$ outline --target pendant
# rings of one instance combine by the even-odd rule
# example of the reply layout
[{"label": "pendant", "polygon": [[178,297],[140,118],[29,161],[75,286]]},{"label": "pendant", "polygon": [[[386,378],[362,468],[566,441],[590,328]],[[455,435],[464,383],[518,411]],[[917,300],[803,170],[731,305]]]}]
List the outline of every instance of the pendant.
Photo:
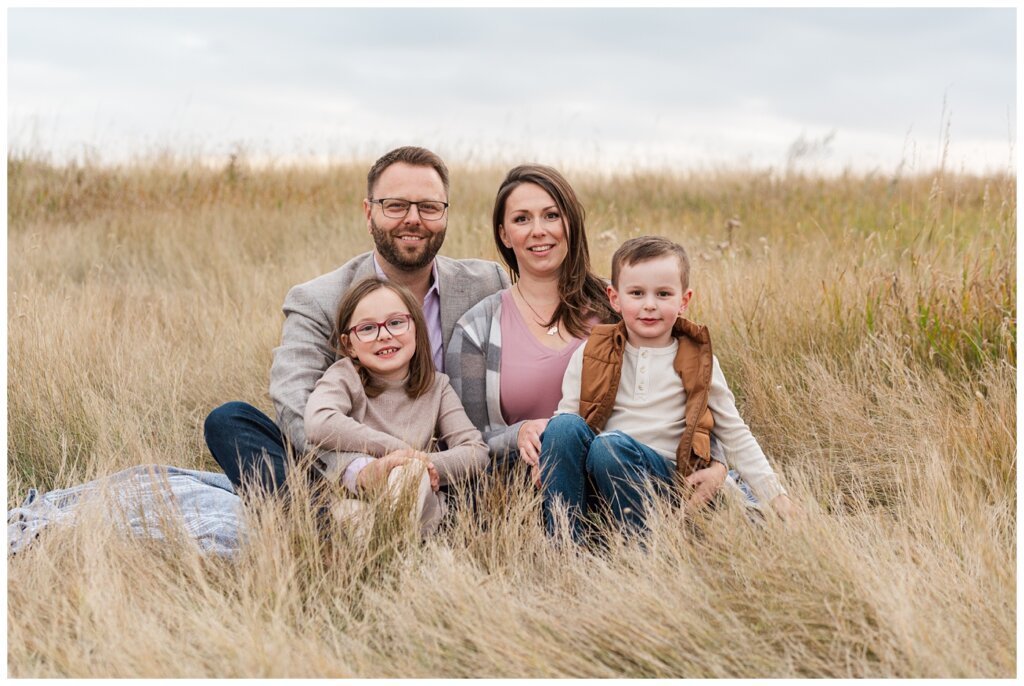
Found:
[{"label": "pendant", "polygon": [[558,334],[559,330],[557,325],[553,325],[548,329],[546,333],[550,336],[554,336]]}]

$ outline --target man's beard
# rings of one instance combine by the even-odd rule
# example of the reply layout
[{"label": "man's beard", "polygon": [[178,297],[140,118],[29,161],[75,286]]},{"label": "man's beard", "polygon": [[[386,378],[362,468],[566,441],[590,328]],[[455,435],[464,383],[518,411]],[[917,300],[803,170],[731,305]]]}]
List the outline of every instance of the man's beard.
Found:
[{"label": "man's beard", "polygon": [[[376,249],[381,256],[392,265],[404,271],[414,271],[424,267],[431,263],[442,245],[445,237],[446,230],[433,233],[423,229],[413,232],[407,229],[400,228],[389,231],[381,228],[371,218],[371,230]],[[414,253],[400,249],[404,242],[395,235],[400,233],[412,233],[425,236],[426,240],[419,245],[420,252]]]}]

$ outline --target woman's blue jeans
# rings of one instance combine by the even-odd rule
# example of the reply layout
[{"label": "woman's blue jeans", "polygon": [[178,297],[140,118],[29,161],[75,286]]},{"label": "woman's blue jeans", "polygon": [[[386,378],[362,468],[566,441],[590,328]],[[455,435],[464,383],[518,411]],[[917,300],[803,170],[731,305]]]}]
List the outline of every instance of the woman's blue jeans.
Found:
[{"label": "woman's blue jeans", "polygon": [[647,490],[649,483],[657,495],[666,495],[671,491],[674,469],[671,464],[651,448],[618,431],[596,434],[579,415],[559,414],[552,418],[543,433],[540,459],[545,527],[550,536],[555,531],[554,513],[555,503],[563,503],[567,508],[572,536],[577,543],[584,542],[588,517],[596,506],[607,505],[616,521],[622,524],[630,532],[644,531]]}]

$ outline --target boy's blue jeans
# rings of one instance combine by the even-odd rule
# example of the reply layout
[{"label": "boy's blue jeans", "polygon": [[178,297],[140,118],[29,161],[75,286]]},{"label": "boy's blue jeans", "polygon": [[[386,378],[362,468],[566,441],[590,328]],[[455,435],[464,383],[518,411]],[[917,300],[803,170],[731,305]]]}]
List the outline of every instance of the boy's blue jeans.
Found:
[{"label": "boy's blue jeans", "polygon": [[555,528],[553,515],[555,503],[560,502],[567,506],[572,536],[578,544],[585,539],[586,521],[590,510],[602,502],[609,506],[615,519],[633,532],[643,531],[645,523],[646,484],[650,483],[658,496],[670,493],[674,470],[671,464],[651,448],[620,432],[615,431],[596,434],[579,415],[559,414],[550,420],[542,436],[540,459],[545,527],[550,536]]}]

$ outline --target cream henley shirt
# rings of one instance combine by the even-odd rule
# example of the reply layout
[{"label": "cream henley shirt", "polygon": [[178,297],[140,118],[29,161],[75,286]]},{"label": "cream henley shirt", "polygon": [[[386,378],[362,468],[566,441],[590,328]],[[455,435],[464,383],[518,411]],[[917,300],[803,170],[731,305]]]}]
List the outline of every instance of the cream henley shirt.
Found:
[{"label": "cream henley shirt", "polygon": [[[686,394],[682,382],[672,365],[678,349],[678,342],[674,338],[669,346],[662,348],[638,348],[626,343],[619,386],[613,409],[603,431],[619,431],[650,447],[674,465],[675,453],[684,430]],[[713,356],[713,371],[708,404],[714,419],[713,433],[724,449],[728,466],[736,470],[761,503],[768,503],[776,496],[785,492],[762,450],[738,412],[733,395],[720,368],[717,358]],[[555,414],[579,414],[584,345],[576,350],[569,362],[562,384],[562,397]]]}]

